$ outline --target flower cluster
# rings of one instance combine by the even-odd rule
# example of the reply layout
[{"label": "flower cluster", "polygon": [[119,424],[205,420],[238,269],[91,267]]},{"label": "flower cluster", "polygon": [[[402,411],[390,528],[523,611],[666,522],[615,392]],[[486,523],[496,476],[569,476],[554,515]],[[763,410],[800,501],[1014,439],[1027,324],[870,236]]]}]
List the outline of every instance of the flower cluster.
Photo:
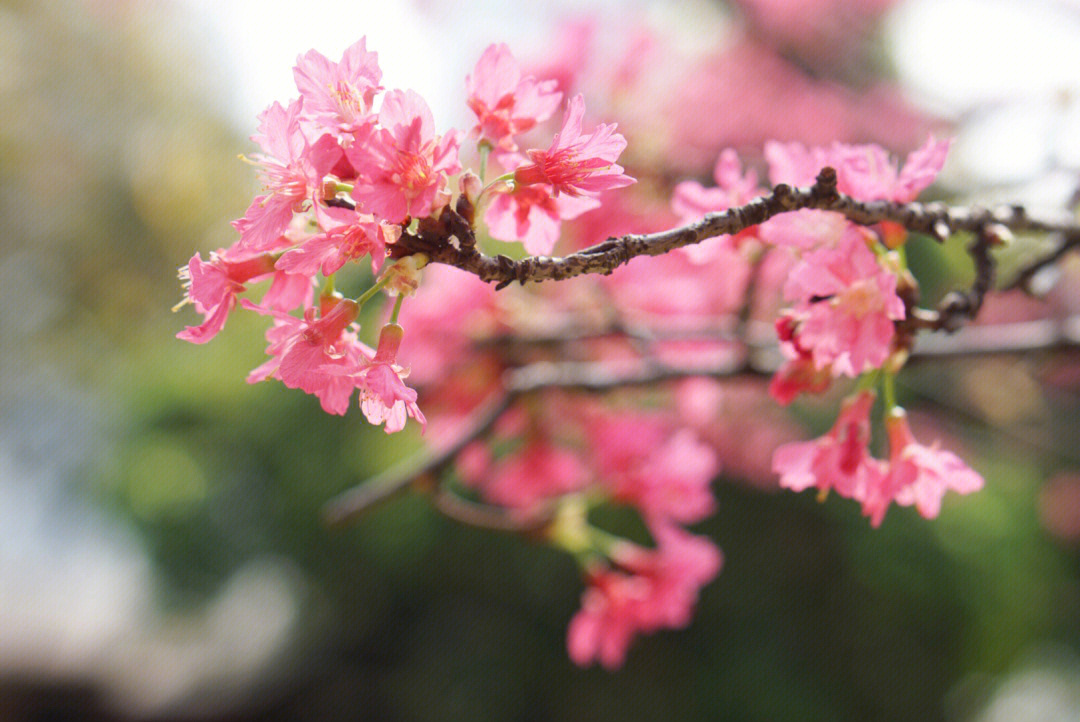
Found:
[{"label": "flower cluster", "polygon": [[870,412],[874,402],[874,393],[863,391],[845,401],[835,425],[827,434],[813,441],[786,444],[777,449],[773,458],[774,470],[781,476],[780,485],[798,491],[815,486],[823,492],[832,491],[861,503],[863,512],[875,527],[880,525],[891,503],[916,507],[925,518],[938,516],[944,494],[950,490],[964,494],[977,491],[983,487],[983,479],[951,452],[916,442],[908,424],[906,413],[900,406],[889,410],[885,423],[889,444],[889,459],[885,461],[874,458],[867,450],[871,435]]},{"label": "flower cluster", "polygon": [[[269,360],[249,375],[249,383],[271,378],[318,397],[327,413],[345,414],[355,389],[366,418],[392,432],[403,429],[407,417],[427,423],[416,403],[416,392],[403,383],[409,371],[396,361],[404,330],[396,322],[401,298],[415,291],[423,262],[415,257],[399,259],[364,296],[349,300],[334,292],[334,274],[350,262],[367,259],[377,274],[401,237],[423,219],[438,217],[454,197],[450,178],[461,172],[460,147],[465,134],[453,129],[439,133],[426,101],[412,90],[383,89],[377,56],[362,38],[334,62],[313,50],[299,57],[293,71],[299,96],[284,106],[276,102],[261,114],[254,140],[261,152],[251,157],[265,189],[233,225],[240,235],[234,245],[211,254],[207,262],[197,253],[179,273],[185,282],[185,297],[203,317],[203,322],[179,332],[178,338],[205,344],[223,329],[229,314],[238,306],[273,318],[267,334]],[[467,82],[467,103],[477,116],[476,132],[482,152],[497,148],[501,163],[517,171],[479,193],[468,183],[476,174],[463,176],[461,185],[471,203],[488,191],[495,197],[487,211],[492,234],[534,248],[540,236],[549,249],[558,233],[558,220],[597,206],[596,193],[633,182],[615,162],[626,144],[613,125],[602,125],[589,134],[582,131],[584,105],[580,95],[570,102],[563,127],[547,150],[533,149],[518,157],[515,137],[553,115],[563,98],[551,82],[525,77],[504,44],[486,50]],[[383,327],[375,350],[359,341],[359,307],[380,288],[400,297],[389,324]],[[269,278],[272,284],[258,303],[238,298],[250,285]]]},{"label": "flower cluster", "polygon": [[[621,666],[636,635],[688,625],[701,588],[718,574],[724,557],[712,542],[687,530],[716,511],[710,485],[720,470],[751,479],[779,473],[780,485],[797,491],[813,487],[857,500],[876,527],[893,501],[935,517],[945,491],[972,492],[983,480],[951,453],[916,443],[891,389],[908,350],[898,328],[911,314],[912,280],[899,249],[906,239],[902,229],[884,223],[864,229],[837,213],[810,211],[783,214],[732,236],[719,236],[656,258],[636,258],[597,283],[536,284],[499,293],[473,275],[446,265],[426,267],[433,243],[518,241],[529,255],[551,254],[557,243],[570,250],[609,236],[662,230],[746,203],[767,192],[731,148],[719,152],[711,187],[688,180],[673,187],[670,204],[616,192],[636,183],[618,163],[628,143],[613,123],[587,124],[583,95],[570,93],[571,67],[530,74],[502,44],[489,46],[465,81],[465,103],[477,119],[471,130],[439,129],[424,99],[411,90],[384,89],[377,58],[361,39],[335,63],[313,50],[298,58],[294,73],[299,97],[262,113],[252,158],[264,187],[235,225],[238,241],[182,268],[186,299],[203,318],[177,335],[196,344],[211,340],[236,308],[269,317],[267,360],[247,377],[251,383],[271,378],[315,396],[328,413],[345,414],[355,394],[366,420],[396,433],[412,418],[455,454],[453,479],[439,479],[440,492],[462,494],[517,521],[542,519],[541,538],[578,559],[586,586],[566,638],[570,657],[578,665]],[[833,429],[816,441],[796,442],[791,421],[762,406],[766,390],[694,376],[667,387],[597,399],[569,392],[525,394],[473,438],[469,423],[514,370],[562,360],[566,346],[551,329],[576,330],[573,361],[614,371],[647,364],[731,365],[746,357],[747,345],[734,332],[754,324],[774,329],[785,361],[767,389],[782,404],[857,378],[860,390],[845,400]],[[877,145],[765,143],[763,158],[770,182],[808,185],[826,165],[836,168],[839,190],[860,201],[909,201],[936,179],[950,144],[932,138],[900,166]],[[602,505],[630,507],[644,526],[620,536],[595,524],[589,512]],[[884,387],[888,459],[870,455],[871,415],[877,383]],[[351,263],[374,272],[374,282],[353,299],[335,290],[335,274]],[[394,299],[387,321],[362,341],[363,306],[382,292]],[[645,71],[627,60],[620,83]],[[406,378],[424,385],[424,412]],[[270,284],[257,300],[244,294],[263,281]],[[447,219],[470,227],[456,235]],[[551,141],[533,141],[549,128]]]}]

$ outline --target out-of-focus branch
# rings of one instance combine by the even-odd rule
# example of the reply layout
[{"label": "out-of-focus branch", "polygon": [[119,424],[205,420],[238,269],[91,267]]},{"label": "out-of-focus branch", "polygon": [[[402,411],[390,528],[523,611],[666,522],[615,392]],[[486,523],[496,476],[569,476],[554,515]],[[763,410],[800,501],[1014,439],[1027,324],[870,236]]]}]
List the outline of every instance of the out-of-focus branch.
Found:
[{"label": "out-of-focus branch", "polygon": [[[601,393],[618,389],[653,385],[688,378],[730,378],[738,376],[767,376],[777,369],[783,360],[775,346],[747,345],[743,354],[734,353],[714,363],[691,365],[669,365],[650,358],[626,362],[537,362],[507,371],[502,378],[502,391],[478,409],[467,429],[453,444],[404,463],[340,494],[325,506],[327,524],[342,525],[413,486],[433,492],[437,508],[451,516],[479,527],[526,532],[540,529],[547,520],[543,513],[524,517],[456,497],[439,485],[438,477],[467,445],[486,436],[501,416],[522,396],[549,390]],[[967,327],[952,335],[924,334],[918,337],[909,364],[928,359],[1046,351],[1080,347],[1080,314],[1064,318]],[[616,335],[618,330],[598,329],[593,337]],[[556,336],[546,335],[533,340],[550,343]],[[696,337],[712,340],[708,328]],[[730,332],[723,332],[724,339],[730,339]]]},{"label": "out-of-focus branch", "polygon": [[1080,244],[1080,224],[1068,213],[1055,218],[1030,216],[1022,206],[1004,206],[992,210],[976,206],[952,207],[939,203],[862,202],[838,192],[836,170],[827,166],[819,174],[814,184],[806,188],[794,188],[785,184],[776,185],[771,193],[754,199],[744,205],[707,215],[700,221],[658,233],[610,238],[598,244],[560,258],[530,257],[516,261],[505,256],[489,256],[477,250],[471,228],[449,206],[438,221],[429,223],[415,233],[404,233],[392,251],[397,256],[423,252],[433,262],[451,265],[474,274],[485,281],[497,283],[500,288],[516,281],[521,283],[566,279],[585,274],[608,274],[637,256],[659,255],[721,235],[737,233],[783,213],[805,209],[831,210],[860,225],[871,225],[884,221],[894,222],[911,231],[927,234],[941,240],[956,232],[965,231],[980,234],[991,224],[1013,232],[1026,231],[1059,233],[1070,248]]}]

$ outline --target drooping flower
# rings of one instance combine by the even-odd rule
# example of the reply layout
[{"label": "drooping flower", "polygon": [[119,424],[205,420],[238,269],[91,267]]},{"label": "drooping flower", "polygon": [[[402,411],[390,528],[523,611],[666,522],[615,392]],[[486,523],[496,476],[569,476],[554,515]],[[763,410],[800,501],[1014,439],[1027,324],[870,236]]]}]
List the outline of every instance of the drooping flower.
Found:
[{"label": "drooping flower", "polygon": [[377,53],[366,51],[366,37],[344,50],[340,63],[334,63],[313,49],[298,58],[293,72],[297,88],[304,100],[303,118],[313,121],[322,132],[328,132],[343,142],[351,141],[353,134],[374,120],[371,110],[375,94],[380,90],[381,71],[378,65]]},{"label": "drooping flower", "polygon": [[517,509],[529,509],[543,501],[579,490],[585,485],[588,477],[584,466],[578,455],[553,443],[541,435],[536,435],[526,441],[524,447],[498,461],[481,485],[481,491],[485,499],[497,504]]},{"label": "drooping flower", "polygon": [[421,96],[414,91],[393,90],[385,95],[379,114],[379,126],[347,149],[346,154],[359,176],[352,192],[359,211],[374,214],[377,220],[393,224],[400,223],[407,217],[424,217],[431,214],[439,198],[444,203],[450,198],[446,188],[447,175],[458,172],[461,167],[458,158],[459,141],[458,132],[452,130],[441,137],[436,134],[431,111]]},{"label": "drooping flower", "polygon": [[969,467],[953,453],[939,448],[936,442],[931,447],[918,443],[911,432],[906,413],[902,408],[896,407],[890,411],[885,422],[890,450],[888,473],[878,480],[878,484],[868,487],[864,500],[864,512],[875,526],[879,526],[892,500],[903,506],[915,505],[921,515],[926,518],[934,518],[939,514],[943,497],[949,489],[965,495],[980,490],[984,484],[983,478]]},{"label": "drooping flower", "polygon": [[677,526],[662,524],[650,527],[658,545],[652,551],[624,541],[611,550],[611,558],[617,568],[601,567],[592,570],[589,575],[589,584],[582,596],[582,606],[568,626],[567,643],[570,659],[582,667],[597,661],[608,670],[622,666],[629,646],[638,633],[651,633],[662,628],[683,628],[689,623],[700,589],[717,575],[722,564],[722,554],[709,540],[688,534]]},{"label": "drooping flower", "polygon": [[554,194],[565,193],[572,195],[594,195],[604,190],[627,186],[637,181],[624,173],[624,169],[615,162],[626,146],[626,139],[616,131],[616,124],[601,124],[589,135],[582,134],[582,122],[584,114],[584,101],[579,93],[570,101],[562,127],[547,150],[529,149],[527,154],[531,162],[515,169],[514,183],[524,186],[538,183],[551,186]]},{"label": "drooping flower", "polygon": [[869,368],[879,367],[889,355],[895,331],[893,321],[905,318],[904,304],[896,293],[897,275],[882,266],[866,244],[865,230],[852,226],[835,247],[823,247],[806,254],[792,271],[784,290],[785,297],[797,302],[793,314],[798,323],[794,334],[799,346],[810,353],[818,369],[831,364],[834,374],[855,377]]},{"label": "drooping flower", "polygon": [[870,437],[870,412],[875,396],[872,391],[862,391],[844,401],[834,426],[827,434],[812,441],[787,443],[777,448],[773,455],[773,471],[781,476],[779,485],[797,492],[815,486],[823,491],[834,490],[844,497],[862,500],[866,489],[878,483],[884,472],[881,463],[870,455],[868,448]]},{"label": "drooping flower", "polygon": [[474,132],[500,149],[511,152],[518,148],[512,137],[529,130],[550,117],[558,107],[563,94],[556,90],[557,80],[539,81],[530,76],[522,79],[520,66],[505,44],[493,44],[484,51],[473,73],[465,78],[468,94],[467,103],[478,119]]},{"label": "drooping flower", "polygon": [[362,411],[370,423],[378,425],[385,423],[385,433],[393,433],[404,429],[408,416],[415,419],[426,428],[426,419],[416,403],[417,391],[406,386],[403,379],[408,375],[408,370],[397,364],[397,355],[403,336],[403,328],[396,324],[387,324],[382,328],[374,358],[355,374],[355,381],[360,390],[360,403]]},{"label": "drooping flower", "polygon": [[719,468],[715,452],[700,441],[690,429],[682,428],[671,433],[670,424],[643,414],[620,414],[616,416],[602,416],[591,421],[588,427],[591,444],[595,452],[598,482],[610,491],[615,501],[636,506],[644,515],[654,519],[690,523],[701,521],[714,511],[716,505],[709,487]]},{"label": "drooping flower", "polygon": [[351,375],[368,359],[368,350],[348,329],[358,315],[359,309],[354,300],[333,298],[324,300],[321,317],[314,308],[307,308],[302,319],[281,312],[271,311],[242,300],[246,308],[274,316],[274,326],[267,331],[268,353],[272,358],[251,372],[247,379],[248,383],[256,383],[271,377],[279,379],[289,388],[298,388],[319,398],[323,409],[328,413],[342,415],[346,412],[355,383]]},{"label": "drooping flower", "polygon": [[814,362],[811,351],[800,344],[796,334],[798,317],[790,312],[786,312],[777,319],[775,326],[781,350],[787,359],[770,380],[769,393],[781,405],[788,405],[801,393],[821,393],[831,386],[833,375],[831,364],[819,368]]}]

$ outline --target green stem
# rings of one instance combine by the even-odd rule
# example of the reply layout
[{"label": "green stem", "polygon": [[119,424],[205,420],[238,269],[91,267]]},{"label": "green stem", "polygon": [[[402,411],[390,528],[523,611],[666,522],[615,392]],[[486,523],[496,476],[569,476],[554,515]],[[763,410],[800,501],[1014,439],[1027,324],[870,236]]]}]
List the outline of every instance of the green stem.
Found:
[{"label": "green stem", "polygon": [[885,403],[886,413],[887,413],[897,406],[895,378],[896,374],[886,371],[882,377],[882,386],[883,398]]},{"label": "green stem", "polygon": [[320,293],[321,297],[329,297],[333,295],[335,288],[334,274],[327,276]]},{"label": "green stem", "polygon": [[389,322],[391,324],[396,324],[398,319],[399,313],[405,297],[404,294],[399,294],[396,299]]},{"label": "green stem", "polygon": [[874,369],[861,375],[857,383],[857,391],[865,391],[871,389],[877,385],[879,377],[881,373],[881,369]]},{"label": "green stem", "polygon": [[620,537],[597,527],[591,525],[587,525],[587,529],[590,541],[593,547],[607,557],[611,559],[612,550],[616,545],[625,541]]},{"label": "green stem", "polygon": [[390,275],[388,274],[382,278],[375,282],[375,284],[360,296],[356,299],[356,303],[361,307],[377,293],[390,279]]}]

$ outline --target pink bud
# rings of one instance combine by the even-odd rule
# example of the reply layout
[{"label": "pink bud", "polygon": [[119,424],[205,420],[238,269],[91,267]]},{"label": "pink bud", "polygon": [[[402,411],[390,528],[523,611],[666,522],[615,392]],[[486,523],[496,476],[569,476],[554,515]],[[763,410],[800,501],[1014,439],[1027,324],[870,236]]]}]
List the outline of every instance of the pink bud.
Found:
[{"label": "pink bud", "polygon": [[397,354],[403,338],[403,328],[397,324],[387,324],[381,330],[374,360],[375,363],[386,363],[391,364],[395,363]]}]

